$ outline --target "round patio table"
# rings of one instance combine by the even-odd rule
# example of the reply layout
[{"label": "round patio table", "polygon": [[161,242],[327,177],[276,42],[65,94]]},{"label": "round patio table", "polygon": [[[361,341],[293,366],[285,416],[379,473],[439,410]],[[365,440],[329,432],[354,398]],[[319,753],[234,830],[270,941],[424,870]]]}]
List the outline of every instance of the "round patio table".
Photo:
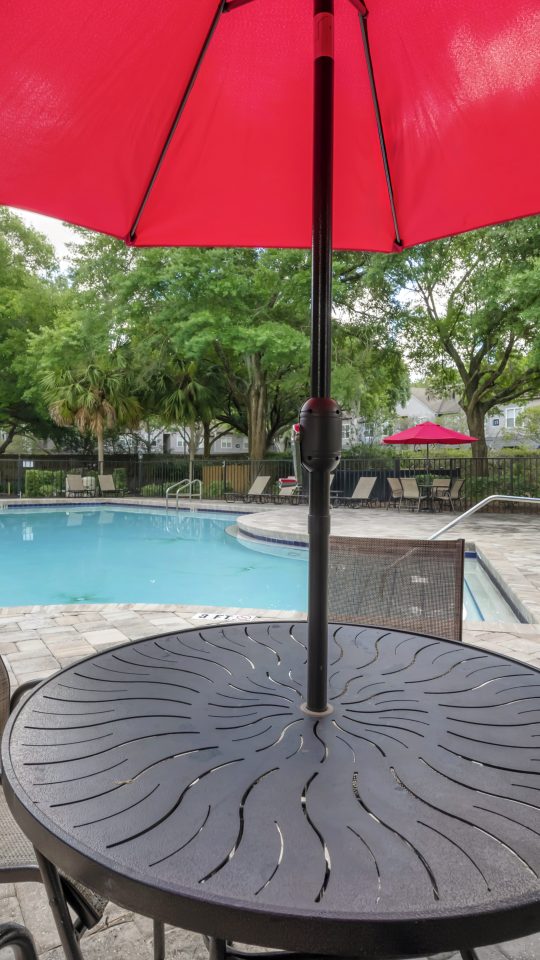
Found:
[{"label": "round patio table", "polygon": [[477,648],[418,635],[356,625],[330,625],[329,679],[332,714],[316,719],[302,712],[306,655],[306,623],[253,622],[168,634],[110,649],[61,671],[38,687],[10,720],[2,743],[3,784],[14,815],[41,854],[71,875],[128,909],[214,937],[311,953],[377,958],[415,957],[443,950],[468,948],[524,936],[540,929],[540,673],[529,666]]}]

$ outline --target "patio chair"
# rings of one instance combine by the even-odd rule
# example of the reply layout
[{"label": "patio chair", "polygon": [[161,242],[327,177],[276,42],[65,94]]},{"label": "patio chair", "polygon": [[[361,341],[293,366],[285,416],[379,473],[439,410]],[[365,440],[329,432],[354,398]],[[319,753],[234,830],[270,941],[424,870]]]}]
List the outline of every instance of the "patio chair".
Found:
[{"label": "patio chair", "polygon": [[[0,789],[0,883],[33,882],[42,882],[42,877],[32,845],[20,828],[10,812],[2,789]],[[61,892],[67,903],[77,916],[72,928],[77,938],[86,930],[96,925],[102,917],[106,904],[105,900],[79,883],[61,874]],[[3,731],[10,712],[28,691],[37,684],[40,680],[29,680],[18,687],[10,697],[9,676],[5,665],[0,657],[0,736]]]},{"label": "patio chair", "polygon": [[422,633],[448,640],[462,641],[464,540],[433,541],[331,537],[329,559],[329,617],[333,622],[356,623]]},{"label": "patio chair", "polygon": [[403,488],[399,479],[397,478],[388,477],[387,480],[390,490],[389,498],[387,504],[388,509],[391,503],[397,504],[398,509],[399,511],[403,497]]},{"label": "patio chair", "polygon": [[367,505],[371,502],[370,498],[377,478],[373,477],[364,476],[360,477],[350,497],[348,498],[340,498],[340,503],[346,506],[358,508],[363,505]]},{"label": "patio chair", "polygon": [[78,496],[86,496],[88,492],[83,483],[83,478],[77,474],[67,474],[65,481],[65,493],[66,497],[71,496],[75,497]]},{"label": "patio chair", "polygon": [[411,503],[414,508],[415,503],[418,512],[423,501],[427,501],[427,495],[420,492],[416,479],[414,478],[402,478],[401,480],[403,491],[403,500],[407,503]]},{"label": "patio chair", "polygon": [[437,478],[439,477],[433,479],[431,489],[431,494],[434,499],[437,496],[441,493],[443,493],[449,489],[451,481],[450,478]]},{"label": "patio chair", "polygon": [[263,499],[271,499],[273,502],[278,503],[283,501],[288,502],[298,501],[299,493],[298,484],[293,484],[284,486],[279,490],[278,494],[272,494]]},{"label": "patio chair", "polygon": [[7,948],[11,948],[11,956],[18,960],[38,960],[38,956],[33,938],[27,928],[19,924],[12,922],[0,924],[0,952]]},{"label": "patio chair", "polygon": [[464,485],[464,479],[455,479],[449,487],[448,489],[439,491],[434,497],[434,501],[439,503],[441,511],[447,502],[453,512],[455,509],[455,504],[460,502],[463,498],[463,493],[461,492]]},{"label": "patio chair", "polygon": [[104,475],[100,474],[98,477],[98,481],[100,489],[101,494],[111,494],[118,495],[119,491],[117,489],[112,475]]},{"label": "patio chair", "polygon": [[264,476],[258,476],[253,483],[247,493],[231,492],[225,494],[225,500],[228,502],[234,501],[253,502],[261,502],[267,486],[270,481],[271,477],[266,475]]}]

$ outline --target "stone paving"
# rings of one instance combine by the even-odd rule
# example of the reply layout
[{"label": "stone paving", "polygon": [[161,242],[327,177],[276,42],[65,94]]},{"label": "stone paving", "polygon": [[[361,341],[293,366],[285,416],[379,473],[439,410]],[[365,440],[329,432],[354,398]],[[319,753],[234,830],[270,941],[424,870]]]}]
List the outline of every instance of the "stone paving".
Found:
[{"label": "stone paving", "polygon": [[[211,622],[218,617],[277,619],[300,619],[305,615],[298,611],[271,611],[177,605],[94,604],[81,605],[15,608],[0,608],[0,650],[14,686],[32,677],[44,677],[63,666],[119,643]],[[475,516],[454,533],[473,542],[493,569],[508,585],[530,621],[540,620],[540,518],[512,515]],[[110,903],[101,923],[83,939],[84,960],[149,960],[152,956],[152,922]],[[26,924],[35,936],[41,960],[62,960],[63,956],[43,888],[40,884],[0,884],[0,921],[15,920]],[[341,510],[332,511],[332,532],[343,535],[426,537],[443,525],[447,517],[381,510]],[[463,640],[540,666],[540,622],[505,624],[466,624]],[[300,540],[305,539],[307,509],[293,506],[270,508],[266,506],[253,509],[251,517],[241,517],[239,526],[261,536]],[[478,949],[479,960],[540,960],[540,934],[520,941]],[[207,954],[201,936],[167,927],[167,960],[206,960]],[[437,960],[460,960],[457,953],[439,954]],[[220,505],[222,510],[233,510],[235,505]]]}]

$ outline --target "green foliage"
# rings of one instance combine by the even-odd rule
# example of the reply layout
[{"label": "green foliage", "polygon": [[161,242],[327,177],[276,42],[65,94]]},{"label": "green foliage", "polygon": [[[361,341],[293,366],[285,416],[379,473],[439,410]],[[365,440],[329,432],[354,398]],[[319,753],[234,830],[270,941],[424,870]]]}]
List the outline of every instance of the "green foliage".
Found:
[{"label": "green foliage", "polygon": [[22,220],[5,208],[0,209],[0,428],[7,433],[7,439],[0,443],[0,454],[4,451],[16,435],[31,434],[42,439],[56,435],[57,431],[48,415],[46,405],[37,397],[31,395],[34,370],[28,356],[29,334],[40,327],[46,328],[53,322],[64,294],[64,286],[57,276],[57,266],[52,248],[41,234],[24,224]]},{"label": "green foliage", "polygon": [[[249,436],[251,458],[260,459],[281,430],[297,419],[299,408],[309,394],[308,381],[309,348],[310,254],[302,250],[126,249],[118,242],[81,232],[83,243],[73,249],[72,287],[98,324],[118,335],[130,353],[137,394],[145,418],[154,417],[170,426],[203,426],[208,440],[211,425],[222,424]],[[402,397],[406,375],[390,332],[355,310],[361,275],[359,254],[336,254],[334,265],[334,298],[336,310],[334,372],[338,398],[366,411],[391,407],[396,397]]]},{"label": "green foliage", "polygon": [[519,430],[520,439],[534,443],[536,446],[540,445],[540,407],[533,407],[527,408],[519,413],[517,421],[517,426]]},{"label": "green foliage", "polygon": [[365,443],[358,443],[342,450],[342,459],[356,459],[369,460],[375,462],[393,461],[398,455],[397,448],[382,444],[375,446]]},{"label": "green foliage", "polygon": [[524,457],[530,458],[533,457],[540,457],[540,450],[537,448],[532,448],[525,446],[510,446],[502,448],[495,453],[497,457],[515,458]]},{"label": "green foliage", "polygon": [[412,248],[395,257],[374,256],[369,260],[364,277],[367,292],[376,308],[401,338],[405,355],[440,396],[455,392],[467,416],[469,431],[480,440],[473,448],[473,457],[485,458],[484,419],[487,412],[512,401],[534,398],[540,394],[540,329],[538,322],[540,303],[540,218],[529,218]]},{"label": "green foliage", "polygon": [[146,497],[160,497],[165,496],[166,487],[167,485],[163,483],[150,483],[142,486],[140,492],[141,496]]},{"label": "green foliage", "polygon": [[99,462],[103,463],[105,432],[117,426],[138,424],[141,414],[141,407],[132,387],[132,374],[129,355],[123,344],[116,345],[105,338],[103,328],[92,326],[91,321],[84,311],[68,311],[59,315],[52,329],[43,330],[32,337],[30,352],[34,362],[36,382],[55,422],[62,426],[74,425],[82,436],[90,434],[97,440]]},{"label": "green foliage", "polygon": [[233,492],[233,487],[228,481],[224,486],[221,480],[214,480],[207,484],[203,489],[203,497],[210,499],[220,499],[224,494]]},{"label": "green foliage", "polygon": [[128,491],[127,473],[127,469],[124,467],[114,468],[112,475],[116,490],[119,492]]},{"label": "green foliage", "polygon": [[65,475],[64,471],[60,471],[37,469],[27,469],[24,476],[25,482],[25,497],[47,497],[56,496],[62,494],[64,490]]},{"label": "green foliage", "polygon": [[484,472],[478,475],[473,474],[467,478],[465,487],[466,495],[476,502],[490,495],[495,494],[538,497],[540,493],[540,462],[532,458],[524,458],[506,463],[491,459],[487,461]]}]

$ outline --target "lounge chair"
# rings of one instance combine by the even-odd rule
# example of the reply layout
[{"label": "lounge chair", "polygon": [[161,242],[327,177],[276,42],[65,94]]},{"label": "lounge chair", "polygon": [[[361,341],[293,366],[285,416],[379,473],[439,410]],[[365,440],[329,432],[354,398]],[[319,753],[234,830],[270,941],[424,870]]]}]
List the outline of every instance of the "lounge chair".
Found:
[{"label": "lounge chair", "polygon": [[388,477],[387,480],[390,490],[389,498],[387,504],[388,509],[391,503],[397,504],[398,509],[399,511],[403,497],[403,490],[400,479],[396,478]]},{"label": "lounge chair", "polygon": [[277,495],[272,495],[272,501],[278,503],[282,501],[289,502],[298,501],[299,491],[298,484],[292,484],[281,487]]},{"label": "lounge chair", "polygon": [[464,540],[428,541],[420,540],[374,539],[347,537],[331,537],[329,552],[329,616],[332,621],[379,626],[420,633],[460,642],[462,635]]},{"label": "lounge chair", "polygon": [[247,493],[231,492],[225,494],[225,500],[229,502],[233,501],[254,502],[262,502],[263,496],[270,480],[270,476],[258,476],[253,483]]},{"label": "lounge chair", "polygon": [[359,507],[363,505],[367,506],[371,502],[370,497],[376,482],[376,477],[363,476],[365,477],[360,477],[350,497],[348,498],[339,498],[340,504],[352,507]]},{"label": "lounge chair", "polygon": [[417,482],[415,478],[402,478],[401,481],[403,492],[403,500],[412,505],[413,509],[415,504],[418,512],[423,501],[427,501],[428,498],[426,494],[421,494]]},{"label": "lounge chair", "polygon": [[0,924],[0,952],[9,947],[13,951],[12,955],[17,960],[38,960],[38,957],[33,938],[27,928],[19,924],[12,922]]},{"label": "lounge chair", "polygon": [[65,480],[65,491],[66,497],[73,496],[86,496],[88,492],[83,483],[83,478],[77,474],[67,474]]},{"label": "lounge chair", "polygon": [[445,504],[449,503],[451,510],[455,511],[455,504],[460,502],[463,498],[462,489],[464,485],[464,479],[455,479],[449,487],[448,489],[438,492],[434,497],[434,501],[438,502],[442,511]]},{"label": "lounge chair", "polygon": [[112,475],[98,475],[98,481],[100,489],[101,494],[111,494],[118,495],[118,491],[117,489]]},{"label": "lounge chair", "polygon": [[[33,847],[11,814],[2,789],[0,789],[0,883],[33,882],[42,882],[42,877]],[[62,903],[55,906],[65,907],[66,901],[77,916],[72,928],[77,938],[86,930],[98,923],[101,918],[107,902],[80,884],[61,874],[61,888],[58,892],[58,897],[62,899]],[[40,680],[30,680],[19,686],[10,697],[9,677],[5,665],[0,657],[0,734],[2,733],[10,712],[31,688],[37,684]]]}]

